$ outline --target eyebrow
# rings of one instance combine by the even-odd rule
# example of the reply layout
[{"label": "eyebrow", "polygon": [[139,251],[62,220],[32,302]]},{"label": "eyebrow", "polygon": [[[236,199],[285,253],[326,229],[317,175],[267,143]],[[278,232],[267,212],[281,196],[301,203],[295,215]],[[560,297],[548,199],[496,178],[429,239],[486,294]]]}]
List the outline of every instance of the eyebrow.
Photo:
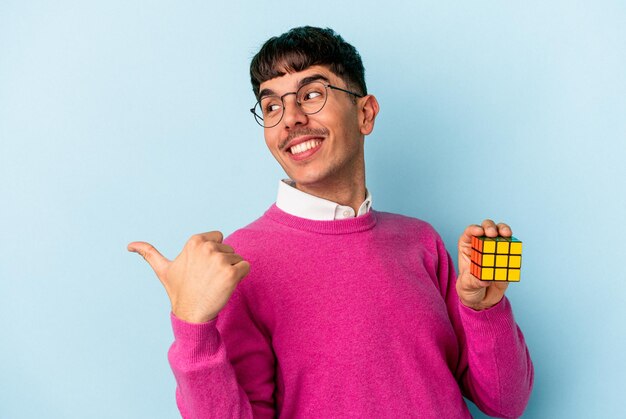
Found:
[{"label": "eyebrow", "polygon": [[266,88],[262,90],[261,90],[258,96],[259,100],[260,99],[266,96],[277,96],[277,95],[273,90]]},{"label": "eyebrow", "polygon": [[299,82],[298,84],[298,88],[302,86],[303,85],[316,81],[322,80],[328,82],[329,82],[328,78],[325,76],[321,74],[313,74],[313,75],[306,77]]},{"label": "eyebrow", "polygon": [[[325,76],[321,74],[314,74],[304,78],[299,81],[297,87],[298,88],[309,83],[322,80],[322,81],[329,82],[329,79]],[[266,96],[278,96],[276,92],[268,88],[264,88],[266,89],[261,90],[258,96],[259,100],[260,99]]]}]

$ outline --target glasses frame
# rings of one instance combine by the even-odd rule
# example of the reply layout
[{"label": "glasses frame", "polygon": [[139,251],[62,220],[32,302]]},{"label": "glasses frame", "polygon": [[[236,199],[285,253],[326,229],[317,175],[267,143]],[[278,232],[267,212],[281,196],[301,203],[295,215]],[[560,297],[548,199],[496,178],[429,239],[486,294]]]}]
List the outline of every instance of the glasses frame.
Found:
[{"label": "glasses frame", "polygon": [[292,92],[288,92],[279,97],[282,104],[282,112],[280,117],[275,124],[268,126],[263,124],[264,119],[255,112],[256,107],[261,108],[261,100],[260,98],[250,110],[257,124],[264,128],[272,128],[281,123],[285,113],[285,107],[284,98],[289,95],[296,95],[297,99],[297,94],[301,89],[314,83],[322,84],[326,90],[326,96],[323,104],[320,109],[314,112],[306,112],[302,109],[302,105],[296,98],[296,103],[304,114],[311,115],[321,112],[328,100],[328,89],[341,91],[359,98],[366,97],[364,95],[341,88],[322,81],[316,80],[317,81],[312,81],[299,87],[297,91]]}]

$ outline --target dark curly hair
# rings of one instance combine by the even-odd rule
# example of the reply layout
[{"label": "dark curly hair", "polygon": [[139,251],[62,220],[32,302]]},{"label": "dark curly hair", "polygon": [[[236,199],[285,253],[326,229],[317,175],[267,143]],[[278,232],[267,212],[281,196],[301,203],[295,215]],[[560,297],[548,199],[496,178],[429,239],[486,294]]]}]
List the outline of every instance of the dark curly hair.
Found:
[{"label": "dark curly hair", "polygon": [[331,72],[343,79],[350,88],[355,89],[363,95],[367,95],[363,64],[358,51],[330,28],[326,29],[308,26],[294,28],[279,36],[270,38],[253,58],[250,67],[250,75],[254,94],[257,99],[261,83],[270,79],[284,75],[288,72],[298,72],[314,65],[327,65]]}]

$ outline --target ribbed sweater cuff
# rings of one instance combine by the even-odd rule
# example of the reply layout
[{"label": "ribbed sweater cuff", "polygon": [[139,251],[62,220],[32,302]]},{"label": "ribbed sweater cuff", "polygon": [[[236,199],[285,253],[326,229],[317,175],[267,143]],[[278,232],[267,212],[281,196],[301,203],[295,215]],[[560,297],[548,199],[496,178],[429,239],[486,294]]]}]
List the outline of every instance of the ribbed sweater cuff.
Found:
[{"label": "ribbed sweater cuff", "polygon": [[195,358],[213,355],[217,352],[221,344],[221,338],[216,326],[217,318],[205,323],[190,323],[180,319],[170,312],[171,321],[176,344],[180,349],[184,349],[191,352],[191,357]]},{"label": "ribbed sweater cuff", "polygon": [[486,337],[495,337],[509,334],[516,329],[516,326],[511,306],[507,298],[503,297],[501,301],[495,305],[487,309],[479,311],[474,310],[466,306],[459,300],[459,309],[463,325],[466,332],[469,336]]}]

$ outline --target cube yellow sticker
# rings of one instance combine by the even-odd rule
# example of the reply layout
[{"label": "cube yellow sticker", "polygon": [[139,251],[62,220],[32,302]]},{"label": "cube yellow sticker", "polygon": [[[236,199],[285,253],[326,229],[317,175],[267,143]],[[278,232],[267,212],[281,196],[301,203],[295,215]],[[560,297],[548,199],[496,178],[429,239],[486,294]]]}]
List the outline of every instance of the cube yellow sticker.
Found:
[{"label": "cube yellow sticker", "polygon": [[503,237],[499,236],[494,238],[484,236],[480,237],[473,237],[470,258],[471,262],[470,273],[479,279],[489,281],[499,281],[520,282],[522,243],[519,239],[513,237]]}]

